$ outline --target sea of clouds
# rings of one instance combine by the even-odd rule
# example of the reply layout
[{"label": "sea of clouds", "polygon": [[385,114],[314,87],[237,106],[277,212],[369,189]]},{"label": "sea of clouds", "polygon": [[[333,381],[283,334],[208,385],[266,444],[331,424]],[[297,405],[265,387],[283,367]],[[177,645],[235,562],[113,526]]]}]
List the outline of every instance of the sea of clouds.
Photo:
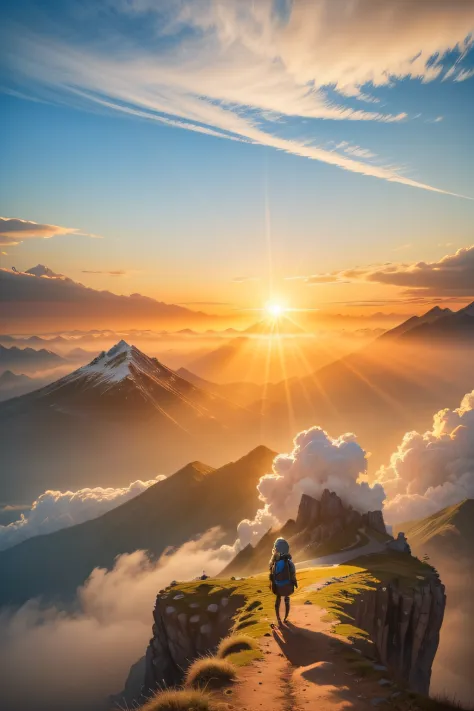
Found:
[{"label": "sea of clouds", "polygon": [[166,478],[163,474],[153,479],[145,481],[137,480],[122,488],[84,488],[74,492],[70,491],[63,492],[52,490],[47,490],[38,497],[27,512],[21,514],[19,519],[7,525],[0,525],[0,550],[4,550],[36,535],[49,533],[78,524],[97,517],[135,497],[151,486]]},{"label": "sea of clouds", "polygon": [[44,606],[37,600],[31,600],[17,610],[3,609],[0,613],[0,680],[2,711],[63,711],[65,707],[70,711],[104,711],[107,696],[122,691],[131,665],[143,656],[151,635],[152,613],[157,592],[174,579],[191,579],[202,573],[217,574],[225,564],[212,547],[219,538],[219,531],[211,530],[198,540],[186,543],[172,555],[164,555],[157,561],[152,562],[145,551],[141,550],[118,557],[112,571],[96,568],[78,591],[76,603],[72,609],[54,605]]}]

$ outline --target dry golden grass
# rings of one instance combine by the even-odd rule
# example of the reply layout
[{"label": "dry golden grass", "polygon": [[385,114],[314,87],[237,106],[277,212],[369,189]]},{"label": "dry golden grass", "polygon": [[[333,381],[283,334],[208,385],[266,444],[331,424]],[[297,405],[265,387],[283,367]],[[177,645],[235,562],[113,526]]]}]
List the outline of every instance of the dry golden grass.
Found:
[{"label": "dry golden grass", "polygon": [[215,689],[232,683],[236,678],[236,668],[232,663],[225,659],[220,659],[216,657],[204,657],[195,661],[187,670],[185,678],[185,687],[196,689]]},{"label": "dry golden grass", "polygon": [[168,690],[158,693],[143,706],[139,711],[219,711],[219,705],[214,701],[210,695],[200,690]]},{"label": "dry golden grass", "polygon": [[257,650],[259,649],[257,641],[249,636],[243,634],[239,634],[223,638],[220,643],[217,650],[217,657],[222,659],[228,656],[242,651],[253,650]]}]

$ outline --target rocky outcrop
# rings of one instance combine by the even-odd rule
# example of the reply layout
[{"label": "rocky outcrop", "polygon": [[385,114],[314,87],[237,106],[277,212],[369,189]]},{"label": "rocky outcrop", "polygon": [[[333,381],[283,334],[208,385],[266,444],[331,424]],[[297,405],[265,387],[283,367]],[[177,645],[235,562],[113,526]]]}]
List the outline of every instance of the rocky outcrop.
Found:
[{"label": "rocky outcrop", "polygon": [[354,531],[360,528],[364,528],[380,534],[387,535],[382,511],[371,511],[362,514],[348,505],[344,505],[341,499],[337,494],[325,489],[319,501],[304,493],[301,499],[295,526],[297,533],[291,541],[293,549],[304,545],[308,546],[327,542],[346,529]]},{"label": "rocky outcrop", "polygon": [[187,595],[181,592],[178,585],[163,591],[157,596],[153,616],[153,636],[147,649],[146,658],[145,687],[148,691],[181,683],[185,672],[190,663],[197,657],[207,654],[215,649],[221,638],[228,634],[236,611],[243,603],[243,598],[235,595],[229,597],[221,589],[219,593],[212,593],[212,585],[205,583],[197,587],[195,594]]},{"label": "rocky outcrop", "polygon": [[399,532],[396,539],[392,540],[387,543],[387,549],[409,554],[411,556],[411,549],[406,537],[403,532]]},{"label": "rocky outcrop", "polygon": [[446,602],[445,589],[435,571],[417,586],[401,590],[396,580],[386,584],[380,584],[375,589],[363,591],[351,605],[351,615],[354,619],[354,624],[368,632],[383,664],[387,666],[394,678],[408,685],[411,690],[426,695],[429,691],[432,666],[439,642],[439,638]]}]

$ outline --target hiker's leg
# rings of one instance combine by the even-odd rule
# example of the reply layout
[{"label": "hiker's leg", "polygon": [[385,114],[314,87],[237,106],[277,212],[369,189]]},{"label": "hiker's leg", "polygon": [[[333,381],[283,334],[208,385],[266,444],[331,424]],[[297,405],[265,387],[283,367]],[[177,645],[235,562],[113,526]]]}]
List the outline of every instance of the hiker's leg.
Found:
[{"label": "hiker's leg", "polygon": [[285,596],[284,600],[285,602],[285,616],[284,620],[285,622],[288,618],[290,610],[290,600],[289,596]]},{"label": "hiker's leg", "polygon": [[280,621],[280,607],[281,599],[280,595],[276,595],[275,602],[275,609],[277,620]]}]

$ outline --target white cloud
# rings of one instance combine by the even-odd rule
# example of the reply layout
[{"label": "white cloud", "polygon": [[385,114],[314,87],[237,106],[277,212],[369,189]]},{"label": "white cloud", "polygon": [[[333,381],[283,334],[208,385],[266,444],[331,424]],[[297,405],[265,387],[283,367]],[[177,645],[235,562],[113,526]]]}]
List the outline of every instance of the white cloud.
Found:
[{"label": "white cloud", "polygon": [[254,520],[242,520],[238,527],[238,537],[232,549],[238,551],[250,543],[254,544],[273,526],[284,524],[290,518],[295,518],[302,495],[307,494],[319,500],[325,488],[335,492],[341,497],[343,502],[352,506],[359,511],[380,510],[385,497],[384,488],[378,483],[371,487],[365,480],[367,465],[366,453],[357,442],[354,434],[346,433],[334,439],[318,426],[298,433],[294,439],[292,453],[275,456],[273,464],[273,472],[260,478],[257,488],[259,492],[259,498],[264,505],[258,510]]},{"label": "white cloud", "polygon": [[464,396],[459,408],[453,410],[444,409],[434,415],[432,429],[422,434],[414,431],[406,433],[396,452],[392,454],[389,465],[381,467],[377,474],[377,481],[384,487],[388,498],[385,504],[384,514],[389,522],[407,521],[427,516],[445,507],[459,502],[467,498],[474,498],[474,390]]},{"label": "white cloud", "polygon": [[29,238],[42,238],[47,239],[57,235],[75,234],[76,235],[98,238],[98,235],[82,232],[75,228],[69,228],[51,224],[43,224],[17,218],[0,217],[0,245],[14,246]]},{"label": "white cloud", "polygon": [[[407,119],[406,112],[385,113],[345,106],[346,98],[375,101],[363,87],[389,85],[405,77],[431,81],[446,71],[441,59],[448,50],[456,48],[464,54],[471,45],[469,35],[474,24],[474,10],[471,4],[457,0],[416,3],[392,0],[374,5],[372,0],[346,0],[343,13],[335,0],[315,0],[281,4],[279,12],[272,0],[262,0],[258,3],[214,0],[196,0],[184,3],[137,1],[108,4],[96,23],[103,31],[99,42],[74,34],[72,23],[67,45],[61,37],[59,17],[55,26],[47,25],[40,36],[33,28],[11,28],[5,54],[16,75],[69,98],[83,106],[98,106],[178,127],[230,139],[263,145],[362,174],[423,189],[446,192],[407,177],[394,167],[369,165],[356,158],[369,158],[365,149],[356,146],[345,155],[307,145],[304,140],[290,140],[277,136],[278,123],[292,118],[395,122]],[[122,14],[132,14],[134,22],[147,22],[147,43],[126,31],[133,23],[123,21]],[[280,119],[269,128],[266,124],[269,115]],[[333,92],[339,99],[330,98]]]},{"label": "white cloud", "polygon": [[112,571],[96,568],[79,591],[73,611],[56,606],[45,608],[36,600],[31,600],[16,611],[4,610],[0,615],[0,683],[3,711],[63,711],[65,704],[72,711],[103,708],[108,695],[122,690],[131,665],[144,655],[151,633],[153,608],[157,592],[173,579],[188,580],[202,573],[203,568],[211,576],[222,569],[223,563],[210,548],[216,541],[217,532],[211,530],[199,540],[186,543],[173,555],[161,557],[159,561],[152,562],[143,550],[119,556]]},{"label": "white cloud", "polygon": [[97,517],[135,497],[151,486],[166,478],[163,474],[154,479],[146,481],[137,480],[126,487],[118,488],[86,488],[73,492],[69,491],[63,492],[59,491],[47,490],[34,501],[29,511],[16,521],[4,526],[0,526],[0,550],[6,549],[34,536],[49,533],[78,524]]}]

